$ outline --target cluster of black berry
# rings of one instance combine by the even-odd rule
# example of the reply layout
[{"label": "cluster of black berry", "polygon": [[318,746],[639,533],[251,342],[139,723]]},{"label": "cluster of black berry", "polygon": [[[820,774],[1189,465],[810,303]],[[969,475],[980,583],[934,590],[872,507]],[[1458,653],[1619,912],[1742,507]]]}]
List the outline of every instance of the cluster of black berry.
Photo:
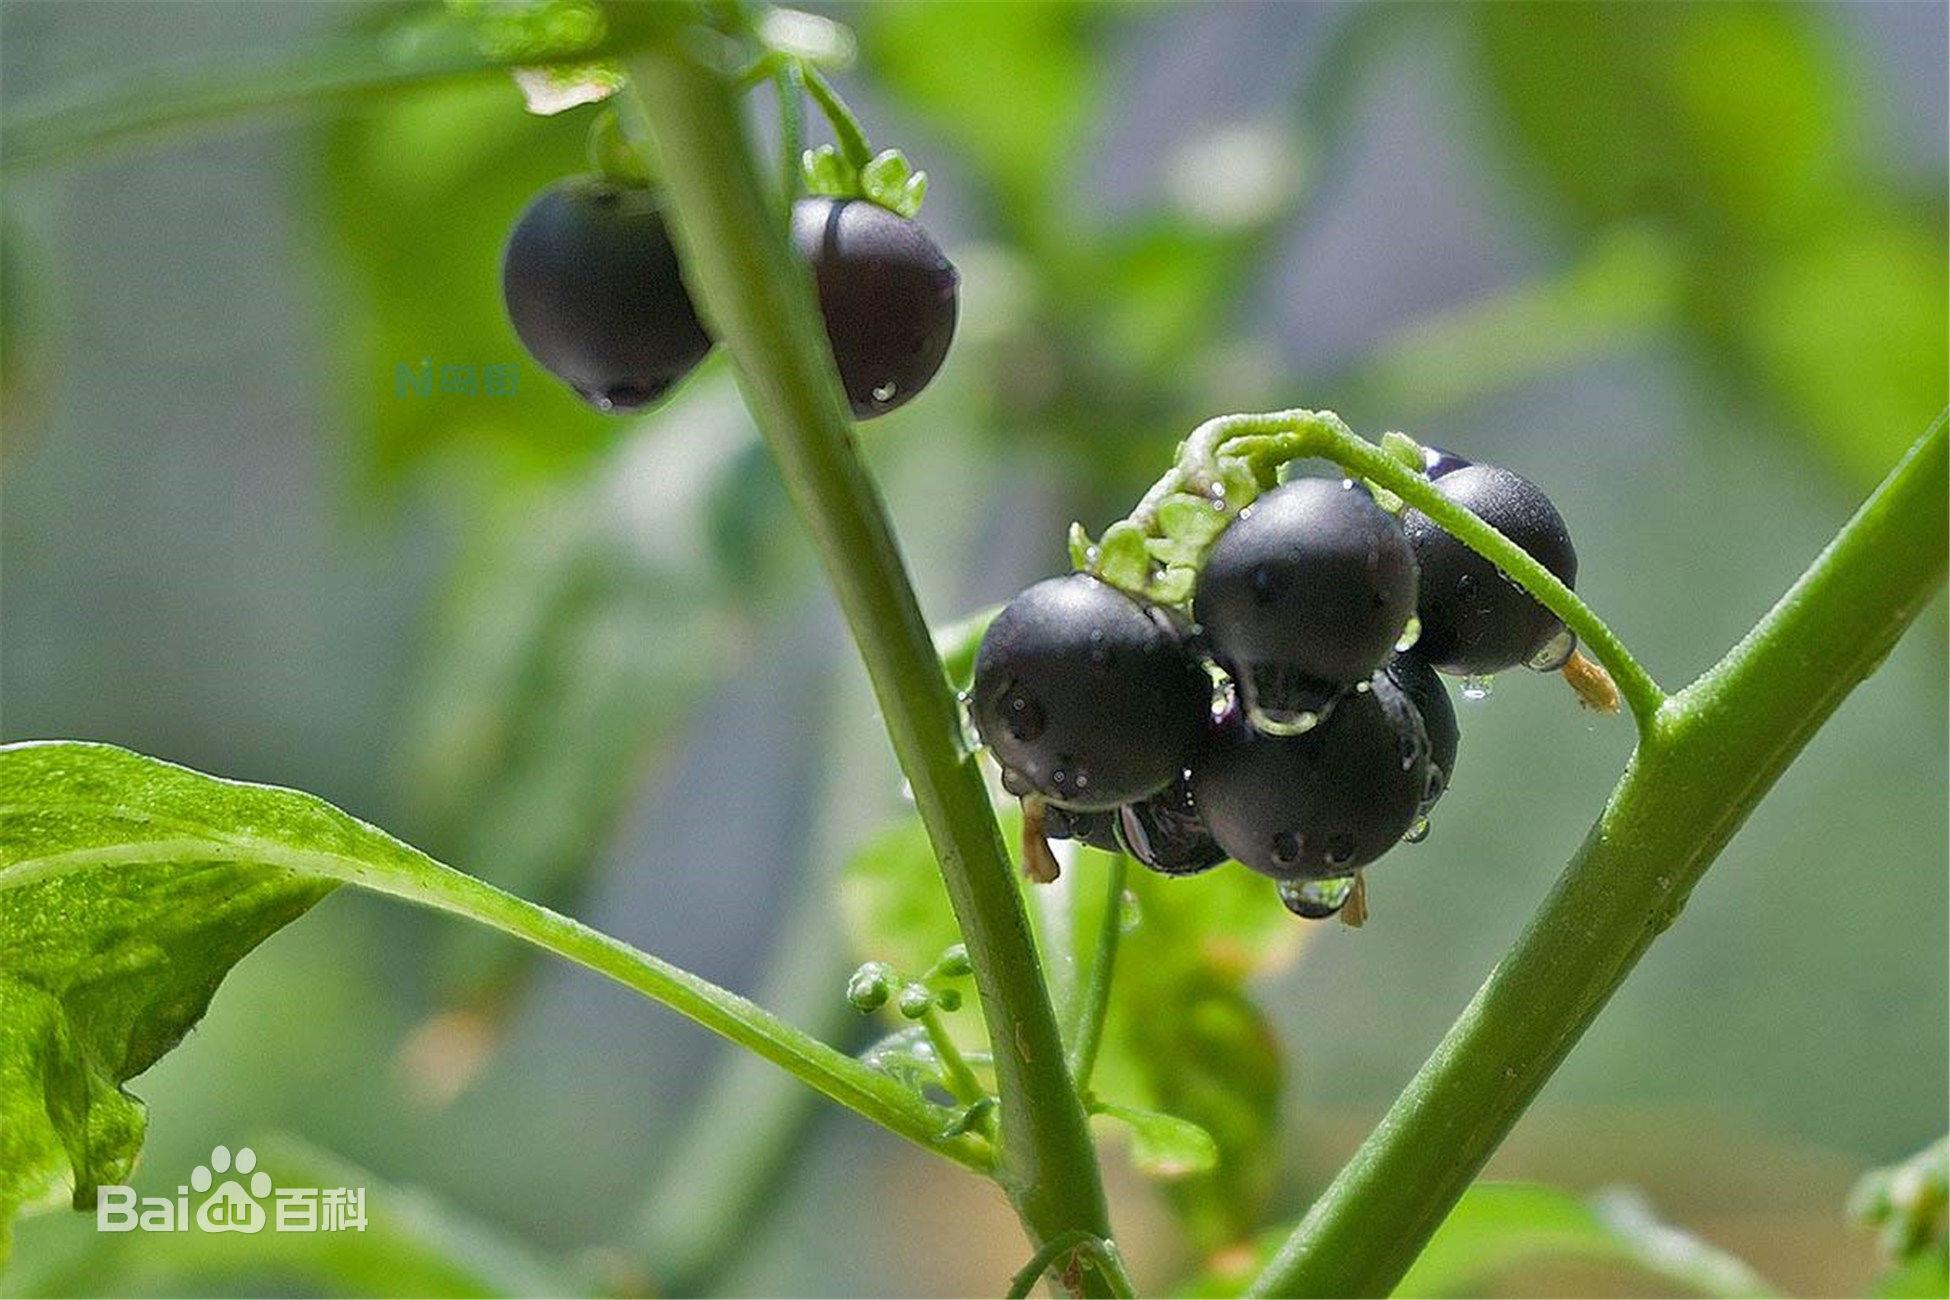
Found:
[{"label": "cluster of black berry", "polygon": [[[714,344],[687,291],[656,191],[594,175],[566,179],[544,190],[523,213],[512,232],[503,261],[504,298],[514,329],[534,358],[600,411],[633,411],[658,399],[702,361]],[[921,225],[869,200],[809,197],[794,204],[791,227],[794,242],[812,269],[821,313],[843,386],[858,419],[886,413],[910,400],[933,378],[947,354],[956,322],[958,273]]]},{"label": "cluster of black berry", "polygon": [[[1188,619],[1082,572],[1038,582],[1001,610],[979,647],[970,701],[975,726],[1003,769],[1004,785],[1041,812],[1041,833],[1123,851],[1160,873],[1191,874],[1233,859],[1280,882],[1283,901],[1302,916],[1330,916],[1345,900],[1356,873],[1403,839],[1417,839],[1452,776],[1459,738],[1456,714],[1439,673],[1479,678],[1522,664],[1549,671],[1569,661],[1576,641],[1559,620],[1494,566],[1415,509],[1390,514],[1363,485],[1340,479],[1298,478],[1265,492],[1217,538],[1198,575]],[[1444,494],[1499,530],[1570,586],[1577,560],[1563,521],[1540,488],[1512,472],[1431,449],[1424,470]]]}]

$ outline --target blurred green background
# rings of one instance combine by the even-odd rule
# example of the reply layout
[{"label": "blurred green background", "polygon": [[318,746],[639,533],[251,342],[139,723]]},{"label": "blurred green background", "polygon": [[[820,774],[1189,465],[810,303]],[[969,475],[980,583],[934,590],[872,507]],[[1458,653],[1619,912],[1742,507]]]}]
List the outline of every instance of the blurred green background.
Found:
[{"label": "blurred green background", "polygon": [[[1547,487],[1577,535],[1582,592],[1668,686],[1703,670],[1767,608],[1946,400],[1945,9],[1941,4],[1579,6],[910,4],[822,9],[855,29],[860,57],[839,81],[879,146],[901,146],[932,178],[925,220],[963,271],[962,327],[945,370],[925,397],[862,430],[932,620],[948,623],[1064,566],[1064,526],[1120,516],[1195,422],[1223,411],[1306,404],[1512,466]],[[0,734],[105,739],[221,774],[308,788],[430,850],[856,1043],[869,1033],[841,1004],[843,974],[876,947],[840,921],[840,864],[904,812],[901,785],[842,630],[720,358],[646,419],[598,418],[525,359],[498,308],[498,245],[531,192],[582,163],[589,108],[540,119],[497,77],[162,139],[5,177]],[[169,1190],[212,1145],[286,1132],[616,1289],[855,1295],[994,1292],[1027,1253],[998,1195],[778,1082],[697,1029],[596,980],[367,897],[337,896],[241,965],[192,1039],[133,1085],[153,1111],[139,1187]],[[1944,1132],[1950,1040],[1943,601],[1783,778],[1491,1167],[1582,1191],[1623,1183],[1795,1294],[1859,1294],[1879,1269],[1873,1240],[1841,1211],[1851,1181]],[[1629,726],[1580,713],[1558,682],[1518,673],[1462,709],[1463,756],[1430,838],[1373,870],[1367,927],[1290,925],[1249,983],[1278,1040],[1280,1130],[1245,1124],[1251,1203],[1234,1211],[1163,1196],[1110,1156],[1120,1233],[1146,1279],[1303,1207],[1434,1044],[1579,841],[1630,748]],[[339,3],[0,1],[0,112],[188,58],[246,58],[379,27],[410,11]],[[148,1258],[102,1246],[83,1215],[23,1221],[6,1292],[442,1291],[461,1282],[380,1263]],[[1658,1293],[1631,1268],[1543,1263],[1496,1269],[1478,1284],[1500,1295]],[[400,393],[397,368],[520,364],[518,396]]]}]

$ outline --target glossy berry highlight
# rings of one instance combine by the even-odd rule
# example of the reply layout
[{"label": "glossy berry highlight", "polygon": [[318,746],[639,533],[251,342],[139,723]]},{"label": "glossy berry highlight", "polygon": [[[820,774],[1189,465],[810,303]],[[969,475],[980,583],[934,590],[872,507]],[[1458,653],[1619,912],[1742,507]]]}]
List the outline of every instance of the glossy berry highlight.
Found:
[{"label": "glossy berry highlight", "polygon": [[[1562,622],[1486,559],[1449,534],[1422,512],[1405,510],[1401,524],[1420,569],[1420,596],[1416,610],[1422,627],[1414,651],[1440,670],[1459,675],[1488,675],[1528,662],[1562,631]],[[1483,520],[1531,555],[1568,586],[1575,586],[1577,562],[1567,526],[1545,493],[1527,479],[1500,467],[1478,464],[1455,469],[1435,481],[1439,491]]]},{"label": "glossy berry highlight", "polygon": [[1167,615],[1094,578],[1075,574],[1037,582],[1010,602],[987,629],[977,654],[970,710],[978,731],[1018,787],[1024,786],[1057,803],[1081,810],[1109,810],[1156,794],[1183,772],[1209,725],[1212,693],[1211,676],[1188,647],[1182,631]]},{"label": "glossy berry highlight", "polygon": [[1393,656],[1385,669],[1386,675],[1404,693],[1422,721],[1430,752],[1428,785],[1421,809],[1426,813],[1446,790],[1452,779],[1460,740],[1459,722],[1453,703],[1439,673],[1420,655],[1412,649]]},{"label": "glossy berry highlight", "polygon": [[534,359],[600,411],[632,411],[654,402],[701,363],[712,345],[681,279],[679,263],[655,192],[593,175],[562,180],[540,193],[517,220],[503,256],[503,298],[515,332]]},{"label": "glossy berry highlight", "polygon": [[1303,477],[1271,490],[1252,504],[1214,543],[1196,586],[1193,614],[1214,654],[1238,682],[1243,702],[1256,724],[1319,715],[1346,689],[1365,680],[1386,661],[1416,605],[1418,565],[1400,526],[1364,488],[1344,480]]},{"label": "glossy berry highlight", "polygon": [[890,412],[914,398],[937,373],[948,351],[956,325],[959,273],[920,224],[867,200],[812,197],[794,204],[791,227],[794,244],[812,268],[820,309],[837,369],[855,417],[864,419]]}]

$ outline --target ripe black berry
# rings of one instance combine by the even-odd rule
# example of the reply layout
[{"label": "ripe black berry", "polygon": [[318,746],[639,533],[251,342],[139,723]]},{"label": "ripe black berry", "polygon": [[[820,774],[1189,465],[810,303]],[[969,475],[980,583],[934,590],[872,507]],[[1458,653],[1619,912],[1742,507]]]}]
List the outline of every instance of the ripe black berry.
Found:
[{"label": "ripe black berry", "polygon": [[837,368],[855,416],[862,419],[889,412],[914,397],[936,374],[948,351],[956,323],[958,272],[920,225],[870,201],[813,197],[795,203],[792,221],[793,240],[814,271],[819,303]]},{"label": "ripe black berry", "polygon": [[1396,520],[1376,504],[1366,489],[1340,480],[1304,477],[1269,491],[1244,512],[1214,544],[1196,587],[1194,613],[1217,658],[1233,673],[1255,724],[1305,723],[1302,715],[1322,712],[1344,688],[1366,680],[1386,660],[1416,604],[1416,561]]},{"label": "ripe black berry", "polygon": [[[1418,611],[1422,629],[1414,651],[1438,668],[1455,674],[1486,675],[1529,661],[1563,629],[1559,620],[1490,562],[1460,542],[1419,511],[1405,510],[1402,524],[1421,571]],[[1449,472],[1436,481],[1440,491],[1499,530],[1568,585],[1575,583],[1576,557],[1566,525],[1543,491],[1512,471],[1478,463]]]},{"label": "ripe black berry", "polygon": [[593,176],[569,178],[545,189],[522,214],[510,237],[503,260],[503,295],[514,330],[533,357],[599,410],[634,410],[654,401],[701,362],[712,346],[681,280],[678,260],[654,192]]},{"label": "ripe black berry", "polygon": [[1455,453],[1442,448],[1425,444],[1422,449],[1424,475],[1431,479],[1439,478],[1455,470],[1471,465],[1473,462]]},{"label": "ripe black berry", "polygon": [[990,625],[977,652],[971,709],[977,729],[1004,768],[1051,801],[1086,810],[1107,810],[1151,796],[1181,774],[1210,722],[1211,677],[1166,615],[1087,575],[1073,574],[1036,583],[1011,601]]},{"label": "ripe black berry", "polygon": [[1081,811],[1050,804],[1044,810],[1043,834],[1050,840],[1073,840],[1107,852],[1120,852],[1122,847],[1117,834],[1117,813],[1113,811]]},{"label": "ripe black berry", "polygon": [[1403,692],[1384,674],[1375,674],[1368,690],[1349,692],[1317,726],[1300,735],[1269,735],[1242,721],[1230,726],[1193,767],[1192,791],[1200,813],[1218,845],[1242,864],[1276,879],[1343,877],[1381,856],[1412,828],[1427,788],[1429,746],[1421,720]]},{"label": "ripe black berry", "polygon": [[1453,704],[1439,674],[1424,658],[1412,650],[1395,654],[1385,669],[1386,674],[1405,694],[1421,719],[1430,747],[1429,785],[1421,806],[1424,813],[1439,799],[1451,781],[1459,743],[1459,724]]},{"label": "ripe black berry", "polygon": [[1117,834],[1124,851],[1144,866],[1167,875],[1190,875],[1213,867],[1226,860],[1226,853],[1214,841],[1195,807],[1189,780],[1182,774],[1163,790],[1142,801],[1124,805],[1116,814]]}]

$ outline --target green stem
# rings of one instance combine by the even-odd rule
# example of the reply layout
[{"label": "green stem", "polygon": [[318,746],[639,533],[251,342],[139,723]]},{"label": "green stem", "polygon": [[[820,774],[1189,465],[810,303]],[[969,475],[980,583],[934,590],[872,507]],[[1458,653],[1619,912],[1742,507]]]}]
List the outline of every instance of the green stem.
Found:
[{"label": "green stem", "polygon": [[1256,1296],[1381,1296],[1389,1293],[1475,1175],[1650,944],[1677,917],[1696,882],[1785,768],[1855,685],[1871,674],[1943,582],[1950,529],[1946,522],[1944,420],[1940,417],[1777,605],[1722,661],[1664,706],[1590,834],[1526,929],[1391,1109],[1291,1235],[1250,1290]]},{"label": "green stem", "polygon": [[1127,856],[1119,853],[1112,856],[1106,875],[1106,901],[1089,980],[1082,1003],[1072,1051],[1071,1070],[1078,1093],[1087,1093],[1105,1026],[1116,957],[1122,929],[1122,905],[1128,866]]},{"label": "green stem", "polygon": [[988,1095],[945,1026],[937,1009],[932,1006],[919,1018],[941,1063],[950,1092],[964,1105],[972,1105]]},{"label": "green stem", "polygon": [[[1030,1294],[1037,1282],[1054,1264],[1059,1257],[1073,1253],[1097,1258],[1107,1265],[1121,1270],[1121,1262],[1116,1257],[1113,1244],[1081,1230],[1073,1230],[1045,1243],[1015,1275],[1006,1294],[1008,1300],[1022,1300]],[[1118,1294],[1131,1295],[1128,1289]]]},{"label": "green stem", "polygon": [[[1056,1019],[1048,1001],[1019,890],[975,758],[963,745],[959,710],[915,600],[885,510],[858,454],[807,272],[790,245],[762,184],[735,100],[722,74],[702,66],[673,45],[653,49],[632,62],[632,80],[647,102],[665,166],[677,236],[689,280],[715,333],[733,356],[752,413],[766,436],[858,644],[898,759],[930,837],[971,960],[995,1059],[1001,1135],[997,1175],[1034,1240],[1040,1243],[1072,1229],[1108,1236],[1107,1210],[1085,1116],[1071,1085]],[[1115,1284],[1101,1265],[1085,1269],[1085,1289],[1103,1293]]]},{"label": "green stem", "polygon": [[873,156],[872,149],[857,119],[825,77],[817,69],[800,64],[806,87],[830,124],[843,157],[856,171],[865,168]]},{"label": "green stem", "polygon": [[[117,78],[114,82],[85,82],[22,107],[7,123],[7,145],[0,164],[8,172],[59,162],[107,145],[176,128],[219,121],[278,108],[331,103],[412,89],[430,82],[490,74],[503,75],[509,66],[550,61],[538,53],[497,56],[482,51],[472,26],[444,17],[409,30],[395,28],[333,41],[299,51],[240,63],[234,59]],[[613,30],[603,45],[562,56],[579,61],[612,55],[657,33],[682,16],[673,6],[633,6],[627,30]]]},{"label": "green stem", "polygon": [[803,92],[805,87],[804,72],[795,60],[783,60],[776,76],[776,90],[780,120],[780,171],[782,202],[789,219],[794,202],[799,196],[802,183],[802,156],[804,144]]}]

